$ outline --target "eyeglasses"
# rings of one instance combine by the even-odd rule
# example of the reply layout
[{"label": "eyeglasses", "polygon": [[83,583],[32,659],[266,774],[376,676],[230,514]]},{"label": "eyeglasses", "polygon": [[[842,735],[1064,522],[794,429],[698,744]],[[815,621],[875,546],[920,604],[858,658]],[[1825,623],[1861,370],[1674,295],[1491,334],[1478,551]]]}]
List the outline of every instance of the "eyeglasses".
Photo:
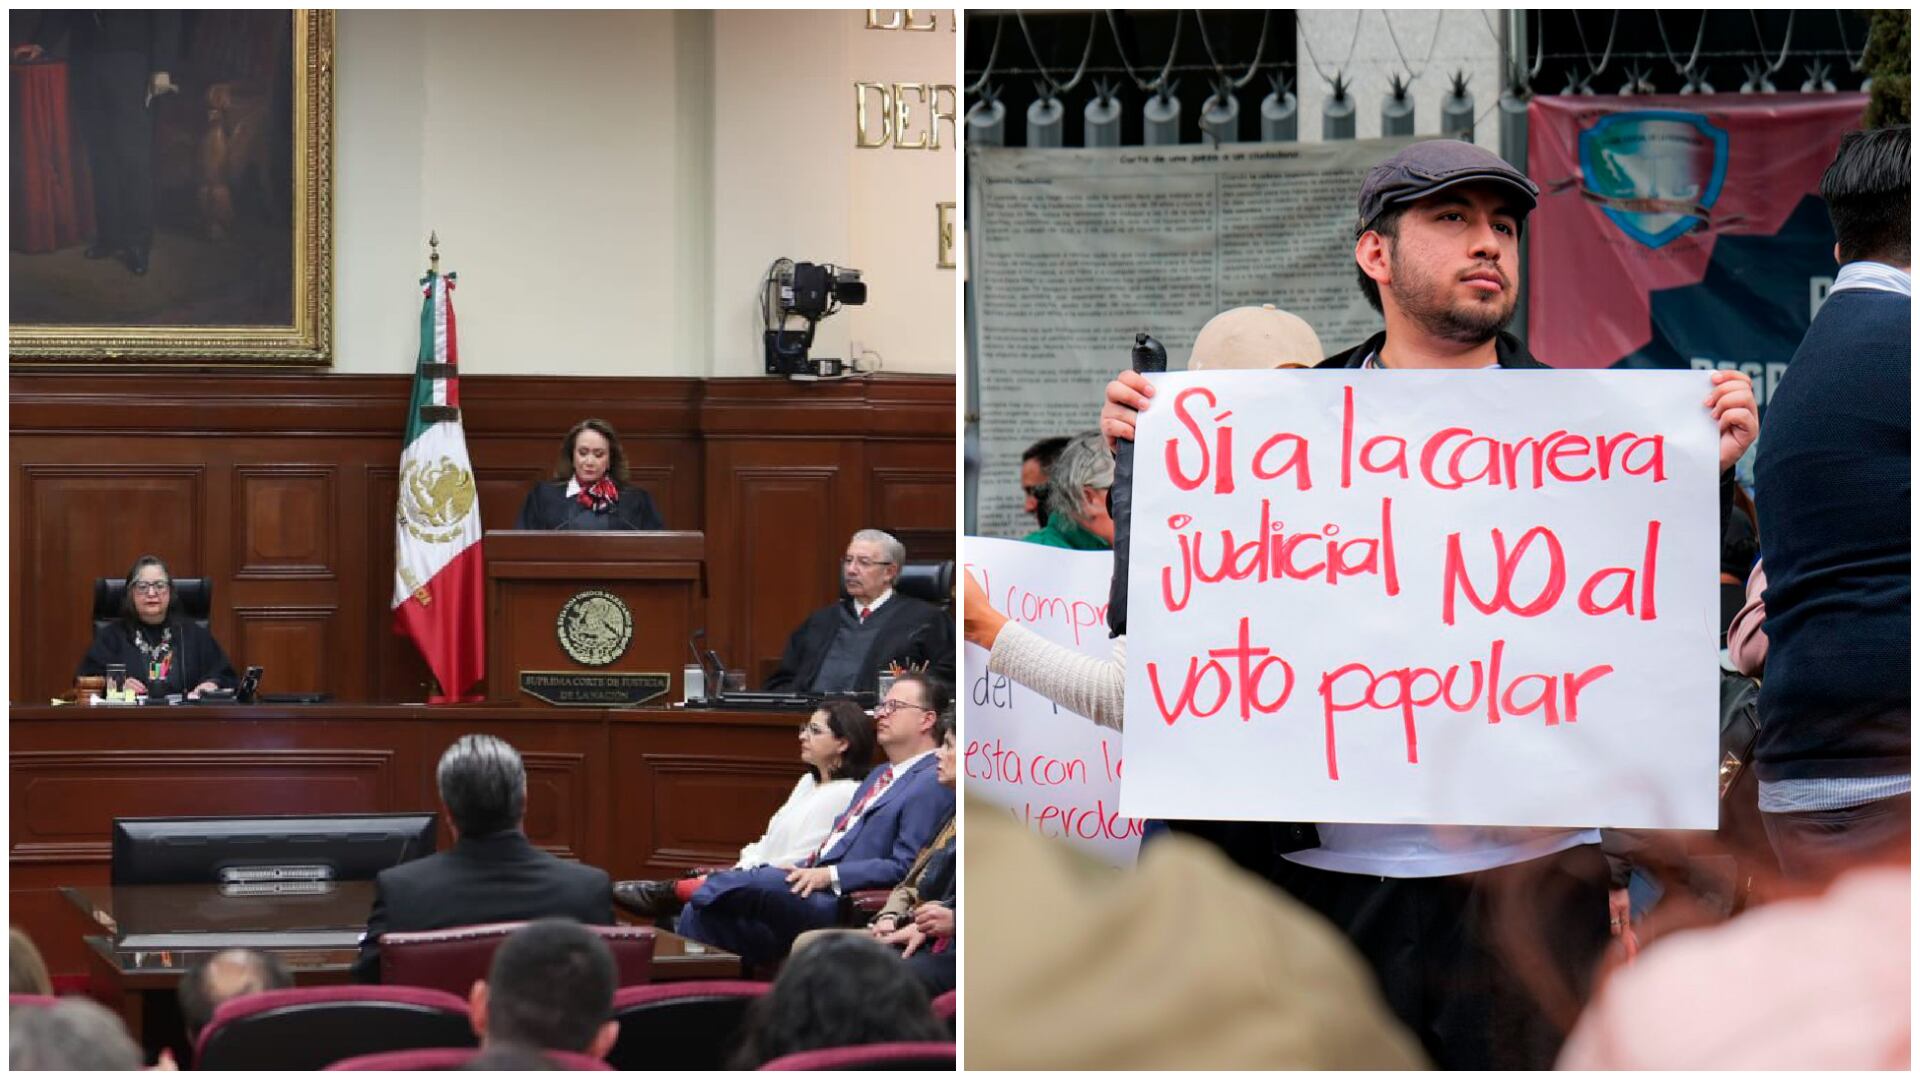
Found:
[{"label": "eyeglasses", "polygon": [[819,736],[829,734],[829,729],[816,723],[802,724],[798,729],[799,733],[803,736]]},{"label": "eyeglasses", "polygon": [[891,565],[891,560],[881,559],[874,559],[863,556],[845,556],[842,561],[842,566],[856,566],[863,570],[869,569],[875,566]]},{"label": "eyeglasses", "polygon": [[876,719],[888,716],[903,709],[931,712],[927,707],[907,702],[887,699],[874,708],[873,715]]},{"label": "eyeglasses", "polygon": [[1050,485],[1042,484],[1043,485],[1028,486],[1023,488],[1024,492],[1029,496],[1037,500],[1042,500],[1046,498],[1050,489]]},{"label": "eyeglasses", "polygon": [[164,580],[156,581],[137,581],[132,583],[131,588],[136,592],[148,594],[158,594],[167,592],[170,588],[170,581]]}]

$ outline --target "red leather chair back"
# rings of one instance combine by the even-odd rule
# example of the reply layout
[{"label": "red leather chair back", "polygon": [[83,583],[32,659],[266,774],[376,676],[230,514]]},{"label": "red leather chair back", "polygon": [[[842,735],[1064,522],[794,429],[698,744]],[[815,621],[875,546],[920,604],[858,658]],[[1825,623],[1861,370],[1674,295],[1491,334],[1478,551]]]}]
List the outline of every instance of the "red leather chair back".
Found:
[{"label": "red leather chair back", "polygon": [[[435,1048],[429,1049],[405,1050],[365,1055],[340,1061],[328,1066],[325,1071],[440,1071],[461,1069],[482,1052],[477,1048]],[[572,1071],[610,1071],[612,1067],[605,1062],[583,1054],[566,1051],[549,1050],[538,1052],[557,1069]]]},{"label": "red leather chair back", "polygon": [[897,1042],[812,1050],[784,1056],[760,1066],[761,1071],[912,1070],[954,1070],[956,1066],[956,1048],[954,1044],[942,1042]]},{"label": "red leather chair back", "polygon": [[266,991],[229,1000],[219,1007],[197,1041],[193,1066],[197,1069],[317,1070],[345,1058],[377,1052],[430,1047],[476,1047],[465,1001],[447,993],[414,987],[326,986]]},{"label": "red leather chair back", "polygon": [[617,1070],[707,1071],[724,1069],[739,1042],[742,1024],[752,1002],[768,993],[769,983],[737,980],[699,980],[623,988],[615,993],[613,1017],[620,1025],[620,1035],[606,1060]]},{"label": "red leather chair back", "polygon": [[[495,949],[526,922],[506,922],[429,931],[385,934],[380,937],[381,983],[388,985],[432,987],[464,997],[475,982],[486,978]],[[610,947],[617,969],[619,987],[649,984],[656,932],[651,926],[587,926]]]},{"label": "red leather chair back", "polygon": [[931,1003],[934,1015],[945,1023],[950,1034],[956,1031],[958,1005],[958,990],[949,990],[935,997]]}]

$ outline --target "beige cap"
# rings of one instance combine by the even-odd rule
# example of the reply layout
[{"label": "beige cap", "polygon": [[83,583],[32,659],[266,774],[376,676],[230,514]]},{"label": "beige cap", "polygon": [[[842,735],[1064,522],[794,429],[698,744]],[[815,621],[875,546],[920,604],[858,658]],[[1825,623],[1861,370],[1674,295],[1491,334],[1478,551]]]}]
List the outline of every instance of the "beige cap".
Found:
[{"label": "beige cap", "polygon": [[1325,357],[1316,333],[1306,321],[1297,316],[1268,304],[1230,309],[1213,317],[1196,336],[1190,353],[1189,370],[1255,369],[1316,365]]}]

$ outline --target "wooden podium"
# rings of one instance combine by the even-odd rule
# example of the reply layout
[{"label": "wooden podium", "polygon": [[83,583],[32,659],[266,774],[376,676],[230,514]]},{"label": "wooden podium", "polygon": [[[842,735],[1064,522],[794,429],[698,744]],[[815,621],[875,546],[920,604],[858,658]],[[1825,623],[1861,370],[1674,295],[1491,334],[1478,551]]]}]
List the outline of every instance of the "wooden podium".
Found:
[{"label": "wooden podium", "polygon": [[605,708],[676,702],[683,696],[681,673],[688,656],[688,638],[704,614],[704,534],[700,532],[541,532],[501,530],[484,534],[489,642],[487,695],[492,704],[573,706]]}]

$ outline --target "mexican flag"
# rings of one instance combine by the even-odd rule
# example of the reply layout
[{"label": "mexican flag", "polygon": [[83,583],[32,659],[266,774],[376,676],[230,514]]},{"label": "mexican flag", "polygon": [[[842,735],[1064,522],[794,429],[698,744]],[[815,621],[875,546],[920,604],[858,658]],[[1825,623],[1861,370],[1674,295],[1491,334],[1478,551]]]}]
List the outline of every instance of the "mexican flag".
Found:
[{"label": "mexican flag", "polygon": [[393,606],[396,631],[413,639],[441,686],[432,703],[482,700],[484,692],[476,686],[485,675],[484,577],[477,492],[460,419],[455,321],[451,298],[455,279],[430,271],[424,280],[420,347],[399,472]]}]

